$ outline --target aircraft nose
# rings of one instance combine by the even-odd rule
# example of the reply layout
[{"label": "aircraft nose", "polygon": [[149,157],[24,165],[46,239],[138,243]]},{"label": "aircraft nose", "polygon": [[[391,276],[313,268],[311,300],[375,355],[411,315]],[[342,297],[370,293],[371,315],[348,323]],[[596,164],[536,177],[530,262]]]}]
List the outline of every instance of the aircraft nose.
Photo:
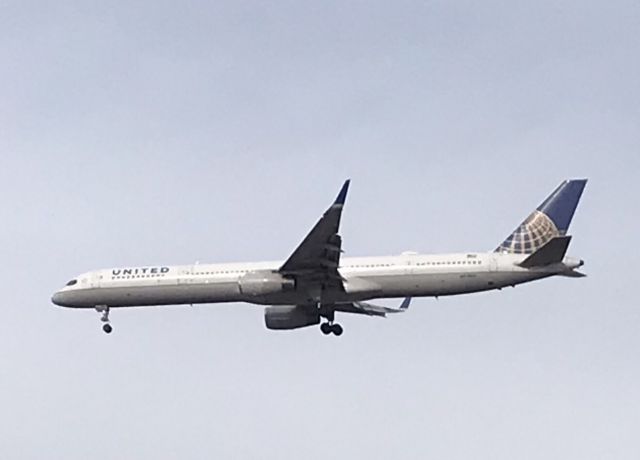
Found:
[{"label": "aircraft nose", "polygon": [[58,292],[54,293],[51,299],[52,303],[59,306],[65,306],[65,296],[63,292]]}]

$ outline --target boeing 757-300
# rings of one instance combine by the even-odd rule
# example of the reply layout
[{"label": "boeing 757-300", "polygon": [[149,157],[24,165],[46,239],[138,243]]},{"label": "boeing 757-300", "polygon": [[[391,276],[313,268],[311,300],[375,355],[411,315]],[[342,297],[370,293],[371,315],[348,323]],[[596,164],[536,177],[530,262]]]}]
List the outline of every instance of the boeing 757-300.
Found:
[{"label": "boeing 757-300", "polygon": [[[492,252],[470,252],[451,254],[425,255],[410,252],[395,256],[342,258],[342,239],[339,233],[339,225],[349,186],[347,179],[333,203],[290,256],[283,262],[271,262],[169,266],[123,267],[88,272],[71,280],[51,298],[54,304],[66,307],[95,309],[102,314],[103,330],[109,334],[112,330],[109,317],[111,308],[231,302],[247,302],[265,306],[264,317],[267,329],[286,330],[318,325],[325,335],[342,335],[343,329],[335,320],[336,312],[382,317],[407,310],[412,297],[432,297],[463,294],[503,288],[553,276],[584,277],[577,269],[583,265],[583,260],[565,257],[571,238],[567,232],[587,180],[566,180]],[[397,309],[367,302],[375,298],[405,298]]]}]

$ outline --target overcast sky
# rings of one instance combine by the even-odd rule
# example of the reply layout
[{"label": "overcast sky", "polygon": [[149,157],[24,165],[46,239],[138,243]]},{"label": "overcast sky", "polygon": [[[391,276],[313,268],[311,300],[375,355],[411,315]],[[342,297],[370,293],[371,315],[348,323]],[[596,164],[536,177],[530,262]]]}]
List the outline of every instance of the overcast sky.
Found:
[{"label": "overcast sky", "polygon": [[[0,1],[0,275],[3,297],[0,324],[0,459],[274,458],[637,459],[640,452],[640,303],[637,299],[640,145],[640,6],[637,1],[384,1],[263,2],[147,1]],[[587,279],[550,279],[504,291],[441,299],[416,299],[408,314],[384,320],[342,315],[343,337],[324,337],[316,327],[288,332],[266,331],[261,307],[242,304],[114,310],[111,314],[114,334],[103,335],[97,312],[62,309],[49,303],[51,294],[77,273],[112,266],[285,259],[331,202],[345,177],[353,180],[343,218],[343,245],[348,256],[493,249],[563,178],[590,178],[573,223],[570,254],[586,259]]]}]

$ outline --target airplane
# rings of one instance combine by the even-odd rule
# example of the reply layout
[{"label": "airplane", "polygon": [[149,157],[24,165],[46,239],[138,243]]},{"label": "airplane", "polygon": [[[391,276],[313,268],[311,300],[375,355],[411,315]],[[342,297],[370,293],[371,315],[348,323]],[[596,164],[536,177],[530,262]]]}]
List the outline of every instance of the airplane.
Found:
[{"label": "airplane", "polygon": [[[265,306],[264,317],[266,328],[273,330],[291,330],[320,324],[322,334],[340,336],[343,332],[343,327],[334,320],[336,312],[381,317],[407,311],[412,297],[438,297],[501,289],[557,275],[578,278],[587,276],[577,270],[585,264],[583,260],[565,256],[571,239],[567,232],[587,181],[587,179],[565,180],[492,252],[472,252],[430,255],[407,252],[394,256],[342,258],[342,239],[339,233],[340,222],[350,183],[347,179],[335,200],[286,261],[270,262],[168,266],[121,267],[84,273],[71,280],[52,296],[52,303],[62,307],[95,309],[102,314],[103,331],[108,334],[112,332],[109,315],[112,308],[147,306],[206,304],[228,302],[246,302]],[[367,302],[375,298],[405,298],[396,309]]]}]

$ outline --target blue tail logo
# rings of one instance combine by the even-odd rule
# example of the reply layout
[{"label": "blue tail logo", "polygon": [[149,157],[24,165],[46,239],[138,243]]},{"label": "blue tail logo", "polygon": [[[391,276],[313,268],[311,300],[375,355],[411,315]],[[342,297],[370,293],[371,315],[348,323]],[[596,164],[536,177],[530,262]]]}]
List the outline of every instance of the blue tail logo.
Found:
[{"label": "blue tail logo", "polygon": [[494,251],[519,254],[531,254],[541,247],[554,237],[566,235],[573,216],[586,184],[587,179],[564,181],[523,223]]}]

